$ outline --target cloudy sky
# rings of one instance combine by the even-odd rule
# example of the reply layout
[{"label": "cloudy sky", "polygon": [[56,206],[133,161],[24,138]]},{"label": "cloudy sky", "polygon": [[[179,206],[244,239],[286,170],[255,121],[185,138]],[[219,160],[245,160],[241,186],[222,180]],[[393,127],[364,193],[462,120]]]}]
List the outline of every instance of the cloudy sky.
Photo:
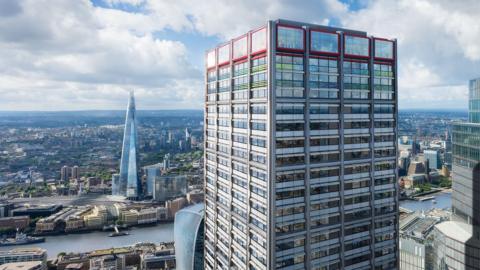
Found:
[{"label": "cloudy sky", "polygon": [[303,1],[293,0],[174,0],[0,0],[0,110],[71,110],[94,109],[125,109],[128,89],[136,89],[138,109],[202,109],[203,89],[203,70],[204,50],[264,24],[267,20],[281,18],[363,30],[372,35],[399,39],[399,87],[400,109],[415,108],[440,108],[463,109],[467,107],[467,87],[468,79],[480,76],[480,23],[477,18],[480,13],[480,2],[476,0],[451,1],[447,0],[308,0]]}]

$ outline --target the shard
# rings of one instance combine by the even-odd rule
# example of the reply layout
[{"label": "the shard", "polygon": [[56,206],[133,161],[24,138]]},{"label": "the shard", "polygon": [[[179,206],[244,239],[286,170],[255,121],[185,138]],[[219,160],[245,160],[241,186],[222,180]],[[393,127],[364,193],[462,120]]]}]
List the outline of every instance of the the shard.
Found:
[{"label": "the shard", "polygon": [[121,160],[120,165],[120,174],[118,182],[119,186],[117,190],[118,194],[113,194],[127,197],[128,198],[135,199],[140,196],[139,191],[140,186],[139,182],[137,166],[137,141],[135,100],[133,92],[130,92],[130,96],[126,116]]}]

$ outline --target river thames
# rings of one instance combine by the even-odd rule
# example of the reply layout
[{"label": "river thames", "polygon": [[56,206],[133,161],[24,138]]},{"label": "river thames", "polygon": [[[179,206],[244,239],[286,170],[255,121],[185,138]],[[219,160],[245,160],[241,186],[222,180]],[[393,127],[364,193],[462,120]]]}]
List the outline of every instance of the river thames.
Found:
[{"label": "river thames", "polygon": [[430,210],[434,208],[447,209],[451,208],[451,191],[446,191],[448,192],[443,192],[427,195],[429,196],[433,196],[435,200],[431,200],[419,201],[409,200],[401,201],[400,203],[400,207],[406,208],[413,211],[422,211],[422,210],[426,211]]},{"label": "river thames", "polygon": [[109,232],[96,231],[94,232],[78,234],[71,234],[55,236],[47,236],[45,242],[35,244],[4,247],[0,247],[0,250],[7,250],[15,248],[32,247],[39,247],[47,250],[48,258],[51,259],[56,258],[57,254],[61,252],[85,252],[99,249],[103,249],[115,247],[129,246],[139,242],[151,242],[157,244],[161,242],[169,242],[173,241],[173,223],[166,223],[148,227],[136,227],[129,230],[130,235],[117,237],[108,237]]}]

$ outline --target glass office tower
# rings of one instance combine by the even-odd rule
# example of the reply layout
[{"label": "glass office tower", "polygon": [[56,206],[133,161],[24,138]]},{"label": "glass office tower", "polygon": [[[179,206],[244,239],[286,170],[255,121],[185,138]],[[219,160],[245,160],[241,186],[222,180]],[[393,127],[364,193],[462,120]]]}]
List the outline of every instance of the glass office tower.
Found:
[{"label": "glass office tower", "polygon": [[205,107],[205,210],[205,269],[398,269],[398,207],[396,174],[397,94],[396,41],[369,36],[364,32],[282,20],[277,20],[208,51],[206,56]]},{"label": "glass office tower", "polygon": [[452,177],[453,181],[452,186],[452,208],[453,214],[451,220],[435,226],[434,234],[435,238],[434,246],[435,250],[435,269],[480,269],[480,177],[480,78],[469,81],[469,122],[457,122],[452,125],[452,153],[453,159],[452,170]]}]

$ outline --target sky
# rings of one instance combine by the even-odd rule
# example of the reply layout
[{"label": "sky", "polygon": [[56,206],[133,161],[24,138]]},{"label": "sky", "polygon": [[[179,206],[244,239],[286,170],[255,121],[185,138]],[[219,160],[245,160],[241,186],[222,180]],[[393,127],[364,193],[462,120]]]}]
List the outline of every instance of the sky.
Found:
[{"label": "sky", "polygon": [[0,110],[28,111],[125,109],[128,99],[128,91],[134,89],[138,109],[201,109],[203,100],[204,54],[206,50],[264,24],[269,20],[281,18],[366,31],[369,35],[397,39],[399,62],[399,109],[467,109],[468,80],[480,76],[480,24],[478,20],[480,1],[474,0],[453,1],[447,0],[281,0],[174,0],[0,0]]}]

